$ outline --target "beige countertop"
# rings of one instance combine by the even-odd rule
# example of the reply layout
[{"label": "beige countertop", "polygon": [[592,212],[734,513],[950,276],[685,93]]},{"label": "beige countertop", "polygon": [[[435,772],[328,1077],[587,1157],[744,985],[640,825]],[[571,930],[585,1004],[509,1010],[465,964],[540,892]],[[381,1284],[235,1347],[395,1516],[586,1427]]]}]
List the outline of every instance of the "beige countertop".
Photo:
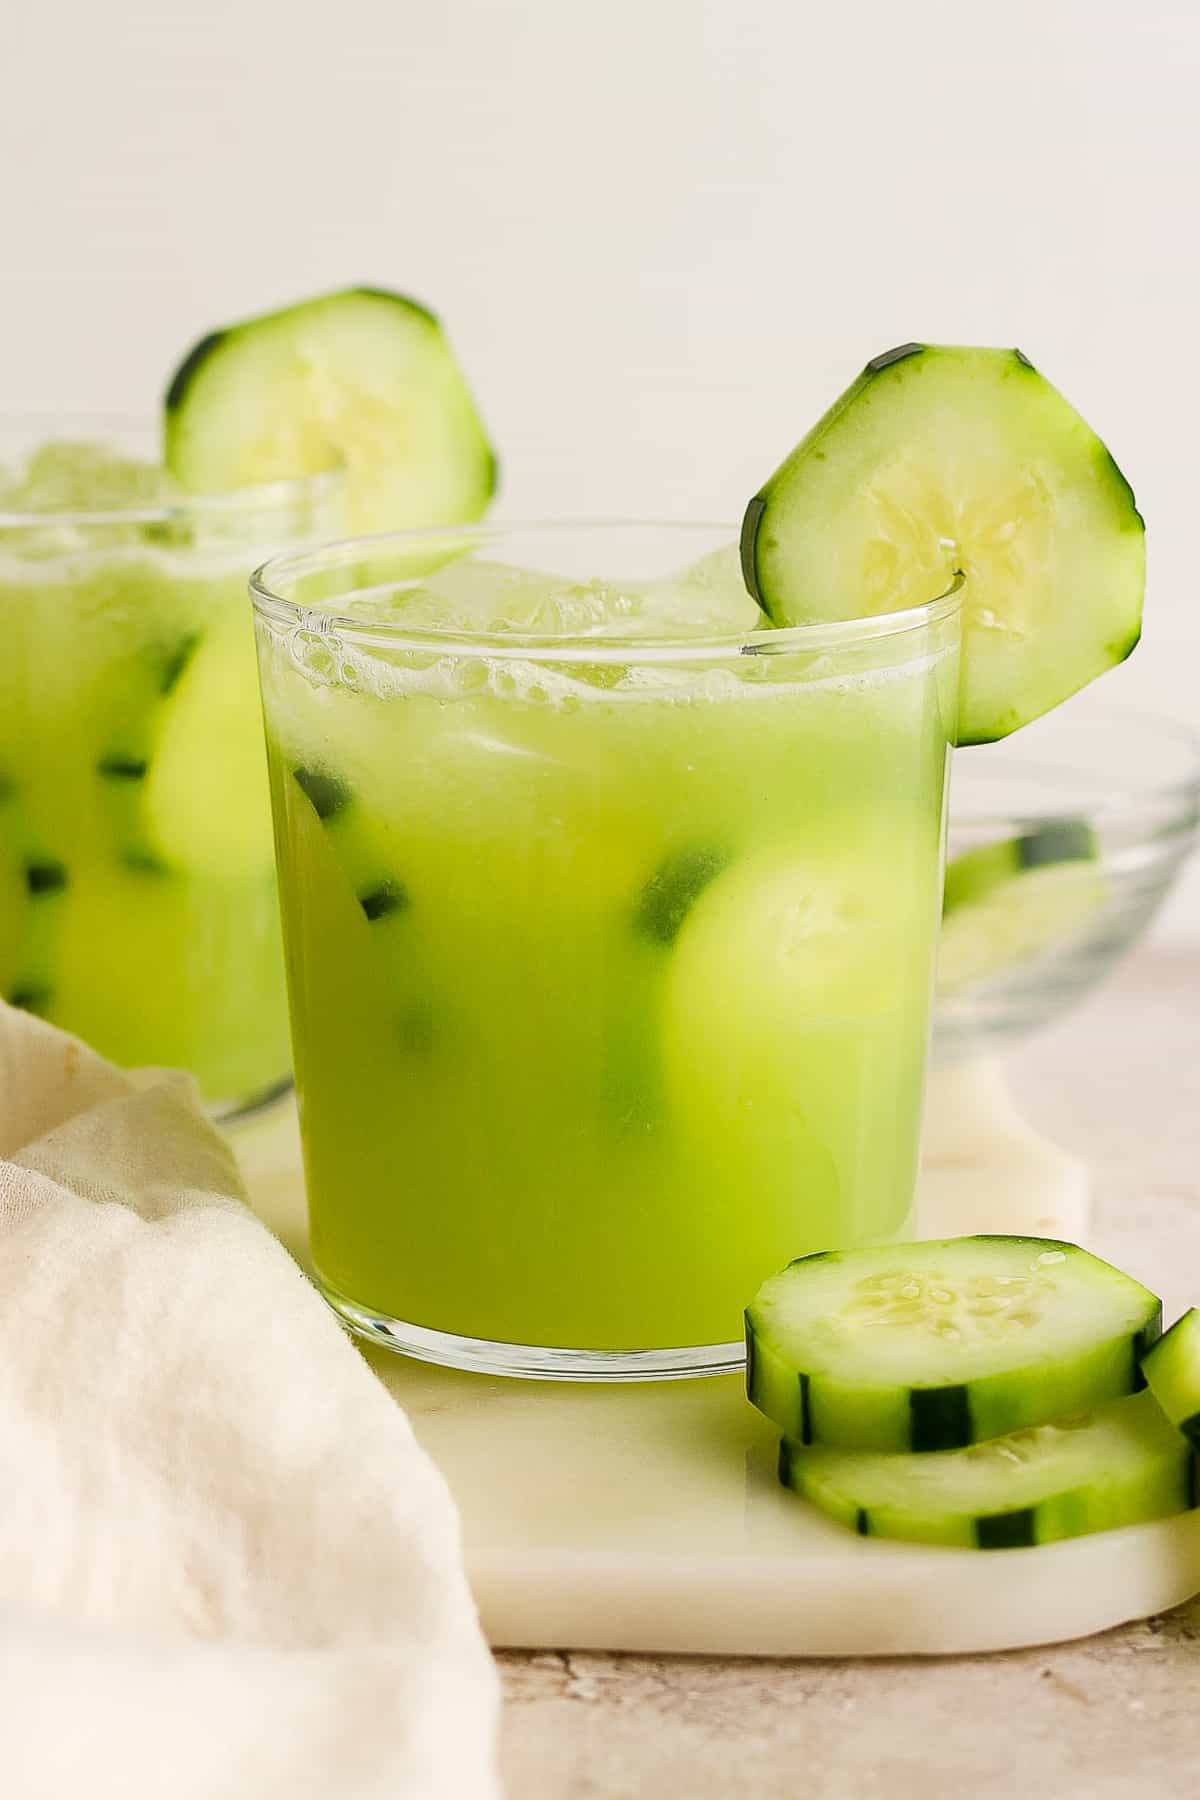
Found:
[{"label": "beige countertop", "polygon": [[[1195,1793],[1200,1693],[1200,1598],[1170,1615],[1057,1649],[939,1660],[781,1662],[549,1652],[503,1654],[500,1659],[507,1697],[503,1759],[509,1800],[724,1800],[737,1794],[765,1800],[1037,1800],[1180,1800]],[[1080,1010],[1013,1055],[1010,1074],[1029,1118],[1065,1147],[1087,1155],[1095,1180],[1095,1246],[1159,1289],[1169,1317],[1200,1297],[1200,955],[1150,950],[1138,956]]]}]

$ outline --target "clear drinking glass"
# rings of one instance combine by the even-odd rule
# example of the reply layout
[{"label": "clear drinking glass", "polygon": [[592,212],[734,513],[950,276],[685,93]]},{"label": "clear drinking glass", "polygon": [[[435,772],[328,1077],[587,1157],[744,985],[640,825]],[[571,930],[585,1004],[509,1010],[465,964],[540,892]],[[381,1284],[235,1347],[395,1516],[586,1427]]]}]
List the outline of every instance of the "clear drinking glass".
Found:
[{"label": "clear drinking glass", "polygon": [[358,1333],[426,1359],[495,1373],[609,1379],[713,1373],[741,1363],[741,1310],[764,1277],[793,1256],[902,1234],[913,1196],[938,916],[948,751],[956,728],[958,594],[883,618],[781,631],[761,629],[738,575],[730,527],[567,524],[393,535],[275,559],[253,579],[314,1264],[327,1298]]},{"label": "clear drinking glass", "polygon": [[[235,1113],[287,1085],[289,1057],[267,786],[251,624],[245,602],[246,575],[272,548],[337,530],[338,480],[324,476],[216,497],[165,497],[152,433],[109,421],[56,419],[10,428],[0,445],[0,464],[16,471],[37,444],[50,444],[29,497],[0,507],[0,995],[81,1036],[121,1064],[164,1063],[192,1069],[215,1112]],[[78,499],[122,480],[131,487],[99,505]],[[140,474],[117,458],[131,455],[146,463]]]}]

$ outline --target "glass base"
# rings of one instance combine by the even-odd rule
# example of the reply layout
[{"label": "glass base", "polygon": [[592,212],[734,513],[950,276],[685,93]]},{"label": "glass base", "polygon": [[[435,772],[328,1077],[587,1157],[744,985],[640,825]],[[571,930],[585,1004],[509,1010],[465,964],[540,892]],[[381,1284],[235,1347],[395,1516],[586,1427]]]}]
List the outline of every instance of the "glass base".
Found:
[{"label": "glass base", "polygon": [[317,1278],[317,1286],[332,1309],[355,1334],[373,1344],[422,1361],[474,1373],[538,1380],[585,1381],[642,1381],[693,1378],[740,1372],[745,1366],[745,1348],[742,1341],[676,1348],[608,1351],[527,1345],[464,1337],[406,1323],[362,1307]]}]

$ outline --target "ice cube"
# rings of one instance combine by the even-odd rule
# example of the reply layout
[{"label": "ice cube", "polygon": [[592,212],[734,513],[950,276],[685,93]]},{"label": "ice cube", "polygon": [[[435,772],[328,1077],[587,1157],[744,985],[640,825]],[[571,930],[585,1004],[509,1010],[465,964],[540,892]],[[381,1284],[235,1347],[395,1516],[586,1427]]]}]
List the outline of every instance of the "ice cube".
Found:
[{"label": "ice cube", "polygon": [[755,629],[762,617],[743,585],[735,546],[727,546],[677,574],[648,582],[582,580],[478,558],[460,557],[414,581],[388,587],[384,581],[346,607],[348,612],[425,632],[609,639],[691,639],[734,635]]},{"label": "ice cube", "polygon": [[61,441],[46,443],[31,454],[21,479],[9,488],[4,500],[12,509],[38,512],[101,511],[153,506],[170,498],[173,485],[165,471],[153,464],[124,456],[108,446],[91,442]]},{"label": "ice cube", "polygon": [[682,571],[638,586],[637,631],[639,635],[702,637],[733,636],[756,629],[763,619],[742,578],[737,545],[726,545],[706,555]]}]

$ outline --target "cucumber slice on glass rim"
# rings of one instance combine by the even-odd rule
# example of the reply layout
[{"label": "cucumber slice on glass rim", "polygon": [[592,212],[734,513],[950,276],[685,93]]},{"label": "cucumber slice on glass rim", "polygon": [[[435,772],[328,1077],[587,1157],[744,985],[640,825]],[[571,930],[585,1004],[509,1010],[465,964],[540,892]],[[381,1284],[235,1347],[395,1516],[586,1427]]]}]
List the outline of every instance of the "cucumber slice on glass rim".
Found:
[{"label": "cucumber slice on glass rim", "polygon": [[882,614],[919,605],[944,592],[955,570],[965,571],[959,742],[992,742],[1038,717],[1130,654],[1140,634],[1145,569],[1144,528],[1131,489],[1102,442],[1059,392],[1016,350],[912,344],[876,356],[749,503],[742,527],[742,563],[747,587],[776,626]]},{"label": "cucumber slice on glass rim", "polygon": [[1139,1360],[1161,1332],[1161,1303],[1137,1281],[1071,1244],[1037,1238],[981,1236],[814,1254],[800,1259],[764,1282],[746,1315],[748,1397],[791,1440],[858,1451],[931,1452],[956,1448],[1108,1403],[1143,1386]]},{"label": "cucumber slice on glass rim", "polygon": [[343,470],[345,529],[354,533],[472,521],[483,513],[496,486],[496,458],[461,369],[436,316],[408,297],[365,286],[324,296],[215,331],[190,349],[169,383],[165,399],[165,462],[172,476],[190,492],[215,493],[338,469]]},{"label": "cucumber slice on glass rim", "polygon": [[861,1454],[829,1449],[800,1449],[785,1439],[781,1447],[779,1479],[820,1509],[858,1534],[989,1550],[1027,1547],[1183,1513],[1197,1505],[1196,1458],[1182,1436],[1169,1424],[1150,1394],[1140,1393],[1091,1412],[1015,1432],[984,1443],[927,1456]]}]

